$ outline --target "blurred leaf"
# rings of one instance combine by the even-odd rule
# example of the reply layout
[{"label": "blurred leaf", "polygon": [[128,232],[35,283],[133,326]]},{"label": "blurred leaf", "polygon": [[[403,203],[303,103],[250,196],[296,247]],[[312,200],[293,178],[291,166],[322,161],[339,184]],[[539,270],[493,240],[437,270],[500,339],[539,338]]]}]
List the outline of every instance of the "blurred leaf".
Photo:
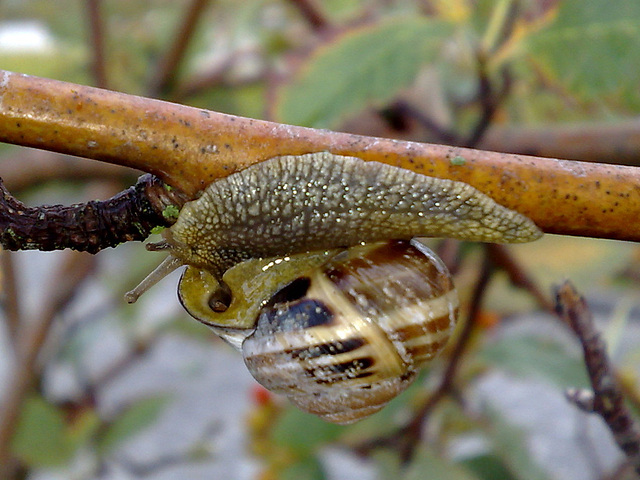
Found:
[{"label": "blurred leaf", "polygon": [[477,478],[469,472],[463,467],[451,461],[437,456],[431,452],[426,450],[419,451],[414,460],[407,469],[406,473],[402,478],[405,480],[474,480]]},{"label": "blurred leaf", "polygon": [[68,432],[67,439],[69,443],[74,451],[83,445],[87,444],[94,436],[101,426],[101,420],[95,409],[86,409],[76,418]]},{"label": "blurred leaf", "polygon": [[529,54],[546,69],[547,73],[554,77],[567,88],[588,98],[614,92],[631,84],[637,85],[637,67],[640,63],[640,2],[625,0],[566,0],[559,3],[555,21],[549,26],[530,36],[527,40]]},{"label": "blurred leaf", "polygon": [[565,348],[559,343],[533,336],[526,336],[521,338],[507,337],[497,342],[489,344],[480,353],[482,359],[518,376],[534,376],[552,382],[561,387],[588,387],[589,383],[582,360],[567,353]]},{"label": "blurred leaf", "polygon": [[317,448],[338,438],[344,431],[346,427],[329,423],[313,415],[303,412],[297,408],[292,407],[286,410],[274,428],[272,434],[272,439],[277,445],[287,447],[301,456],[309,455]]},{"label": "blurred leaf", "polygon": [[108,453],[128,439],[141,431],[155,422],[166,405],[169,398],[160,396],[146,398],[139,401],[126,408],[108,427],[100,440],[99,448],[104,453]]},{"label": "blurred leaf", "polygon": [[494,480],[498,479],[503,480],[517,480],[508,470],[500,458],[493,454],[485,454],[464,460],[462,464],[475,474],[479,480]]},{"label": "blurred leaf", "polygon": [[326,476],[321,464],[317,458],[312,456],[303,459],[286,468],[282,473],[280,478],[283,480],[324,480]]},{"label": "blurred leaf", "polygon": [[382,105],[412,82],[423,65],[434,60],[440,49],[442,42],[450,32],[450,26],[446,23],[415,17],[372,25],[352,30],[315,51],[307,60],[292,83],[285,85],[279,93],[276,108],[277,120],[288,123],[325,128],[333,126],[343,117],[357,112],[370,104]]},{"label": "blurred leaf", "polygon": [[501,458],[505,465],[509,470],[513,478],[521,480],[549,480],[550,477],[545,473],[539,465],[534,462],[527,444],[526,435],[518,428],[511,425],[502,417],[498,411],[490,411],[488,414],[492,422],[486,432],[489,440],[492,444],[494,453]]},{"label": "blurred leaf", "polygon": [[371,453],[370,458],[375,461],[377,469],[377,476],[381,479],[397,479],[401,478],[402,470],[402,465],[399,456],[397,452],[389,449],[376,449]]},{"label": "blurred leaf", "polygon": [[66,428],[64,414],[59,408],[47,402],[44,398],[38,396],[29,398],[25,403],[20,415],[19,421],[12,445],[14,455],[31,467],[52,467],[62,465],[69,461],[74,452],[66,436]]}]

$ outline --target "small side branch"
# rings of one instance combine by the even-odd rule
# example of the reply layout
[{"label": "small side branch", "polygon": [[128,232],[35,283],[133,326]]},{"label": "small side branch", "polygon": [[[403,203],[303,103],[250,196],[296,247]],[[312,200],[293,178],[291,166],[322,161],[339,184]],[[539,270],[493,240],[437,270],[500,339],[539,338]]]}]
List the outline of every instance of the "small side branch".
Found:
[{"label": "small side branch", "polygon": [[605,343],[594,326],[592,315],[583,297],[578,294],[571,282],[566,282],[556,290],[557,308],[558,313],[567,323],[578,337],[582,345],[585,362],[593,391],[574,389],[567,392],[567,398],[582,410],[600,415],[612,433],[617,444],[624,452],[636,471],[640,474],[640,430],[634,421],[629,410],[625,405],[622,390],[616,379],[613,368],[607,355]]},{"label": "small side branch", "polygon": [[172,225],[177,215],[167,215],[168,207],[174,207],[175,214],[186,201],[186,197],[176,189],[170,189],[158,178],[148,174],[141,177],[136,185],[105,201],[94,201],[68,206],[63,205],[27,207],[11,195],[0,180],[0,245],[7,250],[36,249],[46,251],[70,248],[74,250],[95,253],[107,247],[112,247],[127,241],[141,241],[147,238],[154,227]]}]

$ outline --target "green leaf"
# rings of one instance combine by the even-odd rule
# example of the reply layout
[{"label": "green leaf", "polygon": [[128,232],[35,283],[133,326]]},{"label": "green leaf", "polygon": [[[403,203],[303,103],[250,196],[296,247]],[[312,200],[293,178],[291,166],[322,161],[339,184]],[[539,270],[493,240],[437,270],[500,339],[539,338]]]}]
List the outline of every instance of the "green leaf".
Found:
[{"label": "green leaf", "polygon": [[346,427],[329,423],[313,415],[303,412],[297,408],[291,407],[285,412],[272,431],[272,440],[278,445],[287,447],[301,456],[311,455],[317,448],[338,438],[344,431]]},{"label": "green leaf", "polygon": [[402,475],[402,465],[398,451],[387,449],[375,449],[371,454],[369,458],[375,462],[377,473],[377,478],[384,479],[399,479]]},{"label": "green leaf", "polygon": [[637,85],[637,74],[640,63],[640,2],[625,0],[566,0],[559,3],[556,20],[551,25],[528,38],[528,50],[533,59],[545,67],[548,74],[552,75],[567,88],[585,97],[590,98],[628,88],[630,84]]},{"label": "green leaf", "polygon": [[497,412],[488,412],[491,419],[491,424],[487,431],[488,438],[493,446],[494,453],[501,458],[504,464],[511,473],[512,477],[519,480],[549,480],[549,476],[542,469],[538,464],[534,462],[526,442],[526,436],[520,429],[511,425]]},{"label": "green leaf", "polygon": [[80,447],[91,441],[91,440],[99,430],[101,424],[101,420],[97,413],[94,409],[89,409],[82,412],[74,421],[72,426],[68,429],[67,436],[67,442],[74,452]]},{"label": "green leaf", "polygon": [[478,477],[479,480],[493,480],[497,479],[504,480],[516,480],[516,478],[509,472],[504,463],[499,457],[493,454],[484,454],[472,458],[466,459],[461,463]]},{"label": "green leaf", "polygon": [[139,401],[126,408],[108,427],[100,440],[99,447],[102,453],[108,453],[126,440],[149,426],[155,422],[167,404],[168,398],[159,396],[146,398]]},{"label": "green leaf", "polygon": [[318,459],[314,456],[310,456],[298,461],[285,469],[282,473],[280,477],[283,480],[325,480],[326,475],[322,466]]},{"label": "green leaf", "polygon": [[408,468],[403,480],[476,480],[478,479],[462,466],[450,461],[437,456],[428,450],[419,451],[414,460]]},{"label": "green leaf", "polygon": [[25,403],[20,415],[16,433],[13,439],[12,447],[14,455],[31,467],[53,467],[63,465],[69,461],[74,452],[66,437],[66,426],[63,412],[55,406],[47,402],[44,398],[39,396],[29,398]]},{"label": "green leaf", "polygon": [[279,93],[276,106],[276,116],[278,120],[287,123],[323,128],[334,126],[341,119],[348,115],[356,113],[371,104],[382,105],[411,83],[423,65],[434,60],[439,51],[442,42],[450,32],[450,24],[419,17],[396,20],[352,30],[318,49],[308,58],[292,82],[284,86]]},{"label": "green leaf", "polygon": [[514,374],[520,376],[534,376],[551,382],[561,387],[588,387],[589,383],[584,366],[581,359],[571,355],[567,352],[564,346],[557,342],[533,336],[526,336],[519,338],[509,337],[488,345],[480,353],[482,359]]}]

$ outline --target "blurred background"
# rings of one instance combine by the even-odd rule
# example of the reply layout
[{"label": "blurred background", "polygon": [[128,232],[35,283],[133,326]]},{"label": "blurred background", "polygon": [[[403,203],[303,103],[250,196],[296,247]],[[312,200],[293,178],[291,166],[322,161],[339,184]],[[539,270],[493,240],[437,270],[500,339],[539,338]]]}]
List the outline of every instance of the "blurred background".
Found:
[{"label": "blurred background", "polygon": [[[179,272],[164,280],[132,306],[122,297],[163,258],[135,242],[91,256],[74,252],[1,252],[0,400],[0,457],[11,464],[9,478],[50,479],[419,479],[618,479],[635,478],[600,419],[581,412],[564,400],[564,389],[588,385],[578,342],[550,311],[552,286],[569,277],[591,304],[633,411],[639,407],[640,251],[636,244],[548,235],[534,244],[509,247],[502,262],[484,246],[432,240],[454,273],[462,302],[461,323],[466,323],[472,297],[480,295],[482,303],[461,356],[452,359],[448,351],[423,373],[417,383],[381,412],[351,427],[332,426],[301,412],[257,385],[246,371],[241,357],[181,309],[175,293]],[[637,165],[640,158],[640,28],[640,3],[623,0],[267,0],[221,1],[26,0],[0,2],[0,68],[167,100],[238,115],[363,134],[584,160]],[[28,205],[80,202],[110,196],[134,183],[140,172],[37,150],[0,145],[0,176],[9,190]],[[487,288],[477,283],[489,258],[493,261]],[[531,280],[528,288],[513,286],[514,271]],[[455,378],[443,385],[442,375],[456,361]]]}]

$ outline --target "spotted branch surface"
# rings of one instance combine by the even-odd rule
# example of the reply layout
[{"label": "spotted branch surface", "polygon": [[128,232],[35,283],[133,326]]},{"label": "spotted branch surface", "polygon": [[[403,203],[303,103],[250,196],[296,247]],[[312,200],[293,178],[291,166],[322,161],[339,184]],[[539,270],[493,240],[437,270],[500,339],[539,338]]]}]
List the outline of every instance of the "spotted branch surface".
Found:
[{"label": "spotted branch surface", "polygon": [[193,197],[214,180],[273,157],[324,151],[399,166],[422,174],[465,182],[493,198],[498,203],[526,215],[546,232],[553,233],[640,241],[640,168],[624,166],[561,160],[370,137],[292,126],[222,114],[210,111],[68,83],[0,71],[0,141],[65,153],[132,167],[154,174]]},{"label": "spotted branch surface", "polygon": [[640,429],[634,421],[630,411],[625,404],[622,390],[617,380],[608,356],[605,343],[594,325],[592,315],[583,297],[581,297],[570,282],[566,282],[556,291],[557,305],[557,311],[576,334],[582,345],[585,363],[591,383],[593,391],[574,389],[567,392],[568,399],[580,408],[588,412],[597,414],[605,421],[617,444],[640,475]]},{"label": "spotted branch surface", "polygon": [[146,239],[154,227],[171,225],[175,220],[175,216],[170,215],[173,206],[176,213],[187,199],[180,192],[169,188],[157,177],[146,174],[132,187],[105,201],[94,201],[68,206],[61,205],[28,207],[13,197],[6,189],[0,179],[0,243],[5,250],[15,250],[36,249],[46,251],[69,248],[74,250],[95,253],[107,247],[113,247],[123,242]]}]

